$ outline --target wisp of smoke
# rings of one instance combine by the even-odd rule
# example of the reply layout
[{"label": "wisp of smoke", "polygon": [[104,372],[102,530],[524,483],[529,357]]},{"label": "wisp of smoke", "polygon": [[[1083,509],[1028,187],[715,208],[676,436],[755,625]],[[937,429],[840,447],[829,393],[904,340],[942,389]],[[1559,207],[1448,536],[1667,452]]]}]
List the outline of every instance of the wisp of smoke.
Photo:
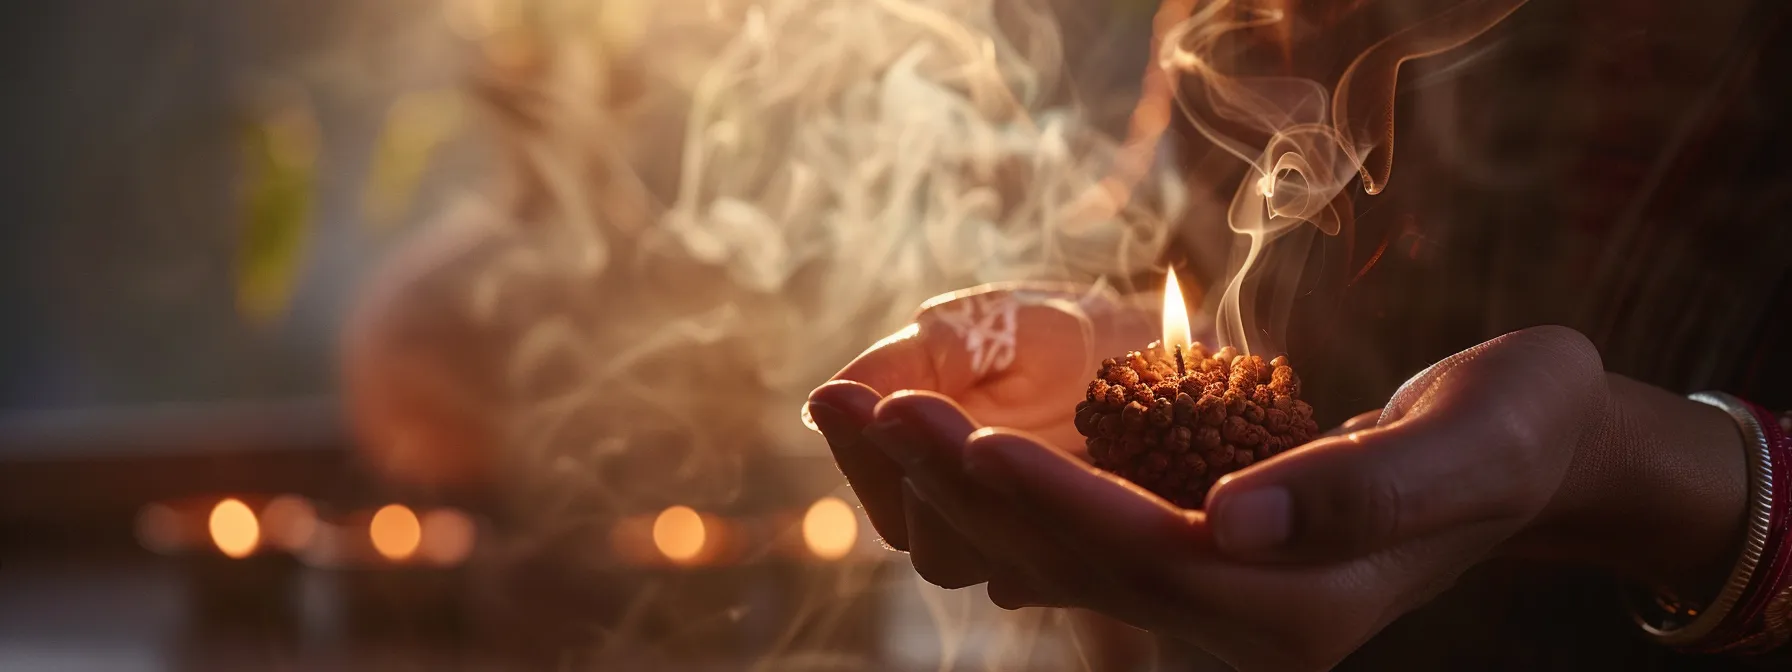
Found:
[{"label": "wisp of smoke", "polygon": [[[1351,212],[1345,188],[1359,176],[1366,194],[1377,194],[1386,184],[1392,169],[1395,88],[1401,63],[1455,49],[1487,31],[1523,4],[1525,0],[1473,0],[1457,3],[1394,32],[1359,54],[1348,66],[1331,92],[1311,78],[1236,75],[1239,65],[1225,48],[1228,35],[1281,23],[1288,19],[1276,0],[1214,0],[1172,30],[1161,45],[1157,60],[1164,69],[1187,75],[1197,87],[1204,105],[1179,94],[1178,99],[1195,128],[1217,147],[1247,163],[1251,169],[1237,189],[1227,215],[1231,230],[1246,237],[1246,246],[1227,280],[1215,320],[1220,342],[1251,353],[1252,304],[1244,285],[1270,242],[1306,222],[1329,235],[1336,235]],[[1261,149],[1219,130],[1219,121],[1268,135]]]},{"label": "wisp of smoke", "polygon": [[990,280],[1127,278],[1155,263],[1184,204],[1176,174],[1157,162],[1140,171],[1131,152],[1124,198],[1107,198],[1122,150],[1064,90],[1063,44],[1047,3],[1035,0],[714,0],[652,3],[541,3],[526,10],[524,46],[502,51],[514,61],[485,87],[504,125],[519,182],[506,251],[482,268],[471,299],[477,319],[516,332],[506,355],[511,457],[557,479],[540,493],[575,491],[611,510],[659,505],[667,497],[699,497],[724,502],[735,495],[740,454],[781,440],[799,399],[866,344],[906,323],[926,297]]}]

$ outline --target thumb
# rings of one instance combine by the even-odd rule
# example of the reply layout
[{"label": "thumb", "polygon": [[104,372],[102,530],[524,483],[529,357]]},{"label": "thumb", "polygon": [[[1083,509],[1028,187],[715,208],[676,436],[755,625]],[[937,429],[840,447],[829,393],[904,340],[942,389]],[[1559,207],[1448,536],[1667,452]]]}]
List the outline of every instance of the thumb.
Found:
[{"label": "thumb", "polygon": [[1251,469],[1224,477],[1208,495],[1206,507],[1219,550],[1237,559],[1274,561],[1321,561],[1355,557],[1460,520],[1484,500],[1500,498],[1497,484],[1485,483],[1491,470],[1477,464],[1476,451],[1464,450],[1466,436],[1451,436],[1443,426],[1422,428],[1404,424],[1322,439]]},{"label": "thumb", "polygon": [[1578,335],[1563,329],[1545,328],[1507,334],[1438,363],[1396,395],[1400,412],[1383,414],[1380,426],[1322,439],[1222,479],[1209,494],[1206,507],[1218,547],[1230,556],[1248,560],[1321,561],[1356,557],[1443,529],[1492,521],[1525,521],[1540,511],[1564,476],[1582,419],[1598,411],[1604,379],[1596,352]]}]

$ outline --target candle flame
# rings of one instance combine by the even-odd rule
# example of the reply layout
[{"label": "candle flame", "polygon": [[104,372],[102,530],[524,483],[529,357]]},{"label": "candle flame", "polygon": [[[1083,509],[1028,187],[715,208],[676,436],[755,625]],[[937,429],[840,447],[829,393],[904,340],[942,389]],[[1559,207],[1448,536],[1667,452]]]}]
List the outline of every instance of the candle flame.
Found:
[{"label": "candle flame", "polygon": [[1162,348],[1164,353],[1172,353],[1177,348],[1188,349],[1192,339],[1191,327],[1182,292],[1173,269],[1171,269],[1166,279],[1162,329]]}]

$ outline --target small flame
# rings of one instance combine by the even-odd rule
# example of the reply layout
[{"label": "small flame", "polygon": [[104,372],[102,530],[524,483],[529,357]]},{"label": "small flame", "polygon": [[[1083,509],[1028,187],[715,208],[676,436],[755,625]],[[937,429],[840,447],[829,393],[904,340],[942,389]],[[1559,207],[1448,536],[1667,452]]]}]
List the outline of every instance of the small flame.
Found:
[{"label": "small flame", "polygon": [[1182,292],[1173,269],[1171,269],[1166,279],[1162,329],[1162,347],[1164,354],[1174,352],[1176,348],[1188,349],[1192,340],[1192,332]]},{"label": "small flame", "polygon": [[421,539],[421,525],[415,513],[407,507],[397,504],[391,504],[377,510],[369,524],[369,537],[376,551],[381,555],[391,560],[400,561],[410,558],[418,549]]},{"label": "small flame", "polygon": [[227,498],[215,505],[209,516],[208,526],[214,545],[228,557],[241,559],[250,555],[258,545],[260,537],[259,523],[253,511],[239,499]]}]

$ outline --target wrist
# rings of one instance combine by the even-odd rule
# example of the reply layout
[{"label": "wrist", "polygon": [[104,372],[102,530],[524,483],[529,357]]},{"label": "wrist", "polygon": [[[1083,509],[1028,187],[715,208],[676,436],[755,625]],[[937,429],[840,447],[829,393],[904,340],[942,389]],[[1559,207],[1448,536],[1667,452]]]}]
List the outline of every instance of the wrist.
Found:
[{"label": "wrist", "polygon": [[1722,583],[1740,551],[1745,527],[1748,487],[1743,439],[1733,420],[1722,411],[1620,376],[1607,373],[1606,407],[1576,442],[1569,471],[1555,497],[1508,549],[1518,555],[1596,566],[1642,584],[1693,601],[1709,598]]}]

